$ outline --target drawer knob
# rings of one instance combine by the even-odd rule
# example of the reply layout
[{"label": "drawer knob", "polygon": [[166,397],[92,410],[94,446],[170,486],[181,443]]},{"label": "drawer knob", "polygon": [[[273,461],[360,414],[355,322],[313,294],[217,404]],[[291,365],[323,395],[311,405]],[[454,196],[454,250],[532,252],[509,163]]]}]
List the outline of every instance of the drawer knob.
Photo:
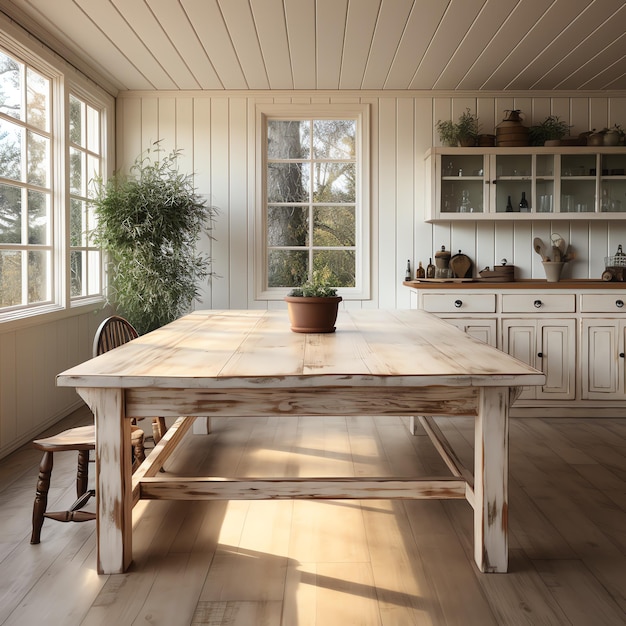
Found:
[{"label": "drawer knob", "polygon": [[620,354],[619,352],[619,357],[621,358],[625,358],[625,354],[626,353],[622,352]]},{"label": "drawer knob", "polygon": [[620,299],[617,299],[615,303],[617,308],[623,308],[624,306],[624,301]]},{"label": "drawer knob", "polygon": [[454,306],[457,308],[461,308],[462,304],[463,304],[462,300],[458,299],[456,301],[455,299]]},{"label": "drawer knob", "polygon": [[535,308],[541,308],[543,304],[541,300],[538,299],[533,302]]},{"label": "drawer knob", "polygon": [[543,358],[543,354],[542,352],[538,352],[537,356],[539,357],[537,358]]}]

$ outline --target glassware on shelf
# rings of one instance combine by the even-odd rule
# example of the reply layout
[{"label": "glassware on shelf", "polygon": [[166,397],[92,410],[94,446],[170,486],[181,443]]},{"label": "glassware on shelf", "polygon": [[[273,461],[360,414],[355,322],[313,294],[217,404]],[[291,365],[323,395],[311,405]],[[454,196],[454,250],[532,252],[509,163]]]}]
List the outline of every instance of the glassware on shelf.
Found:
[{"label": "glassware on shelf", "polygon": [[473,213],[473,208],[469,199],[469,192],[466,190],[462,190],[462,197],[461,202],[459,208],[459,213]]}]

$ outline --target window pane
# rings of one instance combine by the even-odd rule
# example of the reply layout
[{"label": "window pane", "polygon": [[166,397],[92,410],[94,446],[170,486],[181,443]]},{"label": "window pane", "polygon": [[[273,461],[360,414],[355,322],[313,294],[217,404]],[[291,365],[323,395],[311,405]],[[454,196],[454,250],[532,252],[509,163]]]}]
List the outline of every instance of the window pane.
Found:
[{"label": "window pane", "polygon": [[308,277],[308,255],[307,251],[293,250],[270,250],[268,253],[268,277],[269,287],[295,287],[301,285]]},{"label": "window pane", "polygon": [[355,207],[316,207],[313,211],[313,245],[318,246],[354,246],[356,241],[355,230]]},{"label": "window pane", "polygon": [[10,251],[0,250],[0,307],[14,306],[22,304],[22,254],[18,251]]},{"label": "window pane", "polygon": [[22,235],[22,199],[21,190],[17,187],[10,185],[0,184],[0,243],[21,243]]},{"label": "window pane", "polygon": [[306,202],[309,198],[309,192],[310,168],[308,164],[302,163],[272,163],[268,165],[267,188],[267,198],[269,202]]},{"label": "window pane", "polygon": [[27,191],[28,207],[28,244],[40,244],[45,245],[49,243],[49,194],[32,190]]},{"label": "window pane", "polygon": [[28,153],[27,151],[28,167],[28,183],[45,187],[49,187],[49,139],[27,130]]},{"label": "window pane", "polygon": [[84,252],[75,250],[70,252],[70,287],[71,297],[75,297],[84,295],[83,290],[83,262]]},{"label": "window pane", "polygon": [[17,119],[22,119],[22,97],[21,74],[21,64],[7,56],[0,51],[0,112]]},{"label": "window pane", "polygon": [[91,152],[100,153],[100,112],[92,107],[87,106],[87,147]]},{"label": "window pane", "polygon": [[355,163],[347,163],[343,164],[323,162],[315,164],[314,197],[314,202],[350,203],[354,203],[356,200],[355,181]]},{"label": "window pane", "polygon": [[313,253],[313,270],[320,270],[326,267],[330,268],[331,272],[335,279],[338,287],[354,287],[356,284],[356,261],[355,250],[320,250]]},{"label": "window pane", "polygon": [[268,245],[273,246],[304,246],[308,245],[308,209],[304,207],[291,206],[268,207]]},{"label": "window pane", "polygon": [[27,123],[44,131],[49,131],[49,103],[50,81],[41,75],[29,68],[27,70]]},{"label": "window pane", "polygon": [[100,252],[92,250],[87,253],[88,259],[88,275],[87,280],[88,284],[87,287],[88,295],[95,295],[99,294],[101,289],[100,272]]},{"label": "window pane", "polygon": [[82,146],[84,146],[83,131],[83,110],[84,104],[73,96],[70,96],[69,125],[70,141],[75,144]]},{"label": "window pane", "polygon": [[309,123],[305,121],[292,121],[272,120],[268,122],[268,157],[271,159],[306,159],[309,155],[308,139],[309,133]]},{"label": "window pane", "polygon": [[355,120],[315,120],[313,126],[313,138],[314,144],[313,157],[316,159],[354,159],[355,155],[355,147],[356,125]]},{"label": "window pane", "polygon": [[48,265],[49,253],[45,251],[30,251],[28,254],[28,303],[31,304],[49,300],[48,277]]},{"label": "window pane", "polygon": [[0,157],[0,176],[14,180],[22,180],[21,163],[21,130],[18,126],[0,118],[0,140],[2,147],[2,151]]},{"label": "window pane", "polygon": [[70,192],[74,194],[84,195],[83,186],[83,173],[84,169],[83,164],[83,153],[76,149],[70,147]]},{"label": "window pane", "polygon": [[83,234],[84,230],[83,221],[83,212],[84,210],[83,201],[72,198],[70,201],[70,246],[83,246]]}]

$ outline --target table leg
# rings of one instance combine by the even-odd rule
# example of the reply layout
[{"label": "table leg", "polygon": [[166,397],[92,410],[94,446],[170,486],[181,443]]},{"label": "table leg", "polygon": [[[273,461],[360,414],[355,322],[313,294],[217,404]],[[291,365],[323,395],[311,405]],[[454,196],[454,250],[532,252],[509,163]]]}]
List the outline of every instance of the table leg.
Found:
[{"label": "table leg", "polygon": [[474,558],[481,572],[507,572],[508,562],[508,448],[509,426],[508,422],[509,398],[509,389],[505,387],[481,388],[478,415],[475,422],[475,444],[474,493],[475,497],[474,514]]},{"label": "table leg", "polygon": [[125,419],[124,398],[124,389],[102,389],[91,388],[78,390],[94,414],[96,429],[96,489],[97,511],[97,570],[99,574],[113,574],[125,572],[132,560],[132,491],[131,480],[132,466],[131,427],[130,420]]}]

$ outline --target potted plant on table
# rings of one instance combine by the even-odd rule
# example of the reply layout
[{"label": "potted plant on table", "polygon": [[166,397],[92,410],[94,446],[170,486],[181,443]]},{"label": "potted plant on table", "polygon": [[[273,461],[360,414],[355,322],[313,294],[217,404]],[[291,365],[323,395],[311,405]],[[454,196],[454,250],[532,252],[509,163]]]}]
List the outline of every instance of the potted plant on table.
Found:
[{"label": "potted plant on table", "polygon": [[192,174],[179,173],[178,163],[179,149],[164,155],[158,141],[138,157],[127,174],[116,172],[107,180],[96,177],[94,181],[95,194],[91,201],[96,217],[96,225],[92,233],[93,240],[107,255],[109,283],[107,287],[107,300],[142,334],[168,323],[188,312],[194,300],[198,298],[200,281],[210,276],[210,257],[199,252],[196,246],[203,232],[210,236],[217,210],[196,194]]},{"label": "potted plant on table", "polygon": [[302,333],[331,333],[335,331],[335,324],[338,312],[338,306],[343,297],[337,295],[337,288],[331,272],[327,266],[319,270],[314,270],[312,278],[301,286],[290,291],[284,299],[287,303],[289,317],[292,331]]}]

